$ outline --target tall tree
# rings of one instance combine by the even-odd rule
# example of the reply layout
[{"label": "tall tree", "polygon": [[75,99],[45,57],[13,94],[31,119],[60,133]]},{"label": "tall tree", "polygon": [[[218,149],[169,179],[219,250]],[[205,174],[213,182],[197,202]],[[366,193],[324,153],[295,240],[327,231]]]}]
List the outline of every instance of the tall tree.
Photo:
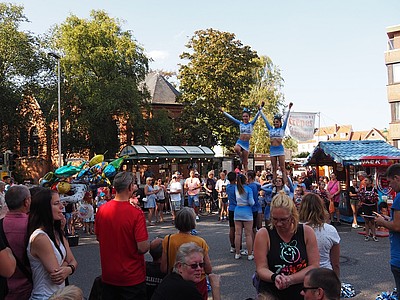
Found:
[{"label": "tall tree", "polygon": [[[65,135],[69,137],[70,142],[68,151],[76,151],[80,149],[71,149],[72,145],[81,145],[73,142],[75,137],[80,141],[87,139],[86,145],[82,145],[83,149],[88,147],[95,152],[100,153],[107,151],[111,157],[119,150],[118,125],[115,116],[117,115],[126,117],[128,129],[143,128],[142,110],[146,105],[149,94],[139,86],[148,70],[148,60],[144,54],[144,50],[133,37],[131,32],[122,30],[120,21],[109,16],[103,11],[92,11],[90,15],[90,19],[82,19],[72,15],[65,20],[61,25],[56,27],[50,44],[62,55],[61,62],[64,79],[65,100],[63,110],[63,118],[67,120],[69,125],[65,129]],[[135,131],[135,137],[137,141],[143,138],[143,131]]]},{"label": "tall tree", "polygon": [[188,52],[184,52],[180,57],[188,61],[186,65],[181,65],[179,72],[180,88],[182,95],[181,101],[186,105],[179,122],[183,138],[190,144],[199,144],[207,146],[213,146],[220,142],[224,145],[229,147],[233,146],[238,134],[238,128],[230,125],[217,108],[222,107],[227,111],[236,116],[240,116],[243,99],[248,95],[254,82],[254,71],[257,55],[249,46],[244,46],[240,41],[235,39],[235,34],[211,29],[197,31],[187,44]]},{"label": "tall tree", "polygon": [[24,93],[30,90],[36,82],[40,67],[40,54],[38,51],[38,39],[27,32],[21,31],[19,27],[23,23],[28,21],[23,12],[23,6],[4,3],[0,3],[0,94],[2,106],[0,110],[0,149],[9,149],[13,150],[20,126],[16,112],[18,106],[22,99]]}]

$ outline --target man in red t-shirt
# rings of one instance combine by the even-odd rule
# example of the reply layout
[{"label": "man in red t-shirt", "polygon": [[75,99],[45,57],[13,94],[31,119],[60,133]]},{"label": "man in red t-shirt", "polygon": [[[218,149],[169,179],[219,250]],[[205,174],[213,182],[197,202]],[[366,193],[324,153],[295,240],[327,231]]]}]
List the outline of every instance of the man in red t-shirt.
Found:
[{"label": "man in red t-shirt", "polygon": [[101,206],[96,216],[95,227],[97,237],[100,247],[100,254],[102,270],[102,280],[104,284],[103,291],[103,299],[141,299],[146,300],[145,269],[145,264],[144,255],[149,249],[148,235],[144,213],[140,208],[130,203],[129,200],[134,191],[134,175],[130,172],[120,172],[115,177],[113,183],[116,193],[115,199],[111,200],[105,204]]}]

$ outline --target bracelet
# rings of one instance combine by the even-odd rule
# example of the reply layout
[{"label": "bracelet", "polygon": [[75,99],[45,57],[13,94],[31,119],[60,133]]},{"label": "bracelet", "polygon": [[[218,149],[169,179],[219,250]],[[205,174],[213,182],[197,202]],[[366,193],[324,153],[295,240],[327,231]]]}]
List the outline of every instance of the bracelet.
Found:
[{"label": "bracelet", "polygon": [[271,279],[272,283],[275,283],[276,278],[278,274],[274,273],[271,275]]},{"label": "bracelet", "polygon": [[68,264],[70,265],[66,265],[71,268],[72,271],[70,275],[73,275],[75,271],[75,266],[71,264]]}]

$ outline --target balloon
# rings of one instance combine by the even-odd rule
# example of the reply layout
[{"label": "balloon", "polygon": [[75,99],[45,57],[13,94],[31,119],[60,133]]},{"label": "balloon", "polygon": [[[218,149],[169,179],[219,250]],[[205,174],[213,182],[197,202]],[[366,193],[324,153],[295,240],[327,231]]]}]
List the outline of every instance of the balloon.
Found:
[{"label": "balloon", "polygon": [[108,164],[107,162],[101,162],[97,164],[91,167],[90,166],[89,173],[89,177],[92,173],[93,175],[102,174],[103,170]]},{"label": "balloon", "polygon": [[104,161],[104,155],[102,154],[97,154],[99,155],[95,155],[89,162],[89,167],[91,167],[95,165]]},{"label": "balloon", "polygon": [[54,174],[58,177],[70,177],[80,172],[83,168],[83,167],[86,163],[86,161],[83,161],[78,167],[74,166],[71,165],[71,162],[70,162],[65,166],[63,166],[55,170]]},{"label": "balloon", "polygon": [[58,192],[60,193],[58,194],[66,194],[70,191],[71,187],[71,185],[67,182],[58,182],[56,187]]},{"label": "balloon", "polygon": [[39,182],[40,186],[47,188],[48,188],[52,185],[51,184],[48,180],[42,178]]},{"label": "balloon", "polygon": [[87,188],[86,184],[70,184],[71,188],[71,191],[74,193],[70,196],[64,196],[60,195],[60,201],[64,202],[68,202],[75,203],[81,201],[84,197],[86,190],[87,192]]},{"label": "balloon", "polygon": [[106,178],[107,176],[107,178],[115,176],[117,172],[115,166],[110,163],[110,164],[105,167],[103,172]]},{"label": "balloon", "polygon": [[82,179],[83,177],[83,176],[87,175],[87,174],[89,170],[89,166],[88,168],[82,169],[78,174],[76,178],[78,180]]},{"label": "balloon", "polygon": [[87,204],[83,203],[83,205],[82,203],[78,209],[78,216],[83,219],[91,218],[93,214],[93,209],[92,205]]},{"label": "balloon", "polygon": [[116,170],[118,170],[123,162],[125,158],[126,159],[128,156],[126,155],[124,156],[114,160],[111,163],[110,161],[110,165],[114,166]]}]

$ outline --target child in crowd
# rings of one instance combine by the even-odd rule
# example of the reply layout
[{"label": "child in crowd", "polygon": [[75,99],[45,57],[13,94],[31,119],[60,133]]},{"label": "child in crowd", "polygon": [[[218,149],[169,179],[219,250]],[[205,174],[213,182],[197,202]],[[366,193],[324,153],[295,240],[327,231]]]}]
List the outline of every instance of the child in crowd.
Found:
[{"label": "child in crowd", "polygon": [[[84,225],[84,232],[86,232],[88,234],[94,234],[94,214],[91,214],[90,217],[86,218],[83,219]],[[91,212],[92,210],[93,212],[93,201],[92,196],[90,192],[86,192],[84,197],[83,199],[83,203],[89,206],[92,206]]]},{"label": "child in crowd", "polygon": [[218,196],[221,201],[218,202],[221,203],[220,214],[220,220],[223,221],[228,219],[228,197],[226,191],[226,185],[222,185],[221,190],[222,191],[218,193]]}]

